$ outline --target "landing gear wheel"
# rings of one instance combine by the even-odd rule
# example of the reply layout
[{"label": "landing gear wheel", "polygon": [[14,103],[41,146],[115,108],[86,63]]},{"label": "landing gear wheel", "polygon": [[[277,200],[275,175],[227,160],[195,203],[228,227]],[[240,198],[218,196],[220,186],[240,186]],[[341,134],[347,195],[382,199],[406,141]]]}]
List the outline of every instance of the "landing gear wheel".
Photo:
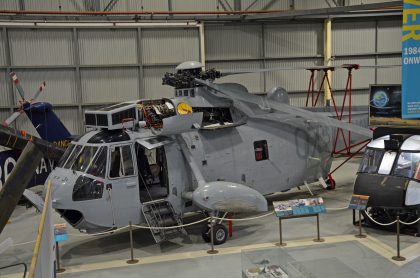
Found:
[{"label": "landing gear wheel", "polygon": [[225,240],[226,242],[228,236],[228,232],[225,226],[221,224],[217,224],[213,226],[214,238],[214,245],[219,245],[225,243]]},{"label": "landing gear wheel", "polygon": [[209,242],[211,241],[210,228],[209,223],[206,223],[202,228],[202,230],[201,231],[203,240],[208,243]]},{"label": "landing gear wheel", "polygon": [[329,190],[334,190],[336,186],[336,183],[334,179],[329,179],[326,181],[327,187],[326,189]]}]

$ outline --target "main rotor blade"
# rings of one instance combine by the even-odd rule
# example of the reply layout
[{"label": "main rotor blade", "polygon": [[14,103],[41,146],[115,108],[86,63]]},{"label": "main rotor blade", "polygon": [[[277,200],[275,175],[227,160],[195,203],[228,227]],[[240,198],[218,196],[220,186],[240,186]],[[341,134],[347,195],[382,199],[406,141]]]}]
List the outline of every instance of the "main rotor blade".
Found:
[{"label": "main rotor blade", "polygon": [[18,92],[22,99],[23,100],[25,100],[25,93],[21,85],[20,84],[19,79],[18,79],[16,74],[15,72],[11,72],[10,75]]},{"label": "main rotor blade", "polygon": [[36,100],[42,92],[44,89],[46,85],[46,83],[47,82],[43,81],[40,86],[38,90],[35,94],[33,98],[31,98],[31,101]]},{"label": "main rotor blade", "polygon": [[[279,67],[271,68],[253,69],[249,69],[227,70],[220,70],[221,76],[223,77],[232,75],[252,73],[277,72],[276,71],[299,70],[309,70],[313,71],[330,70],[343,69],[347,69],[349,65],[343,64],[345,65],[325,66],[319,66],[297,67]],[[393,65],[357,65],[357,69],[362,68],[388,68],[399,67],[402,65],[398,65],[397,64]]]},{"label": "main rotor blade", "polygon": [[27,133],[24,131],[19,131],[12,128],[0,125],[0,145],[10,148],[14,149],[23,150],[29,141],[35,144],[43,153],[46,158],[49,158],[55,161],[59,161],[59,160],[64,153],[65,149],[58,146],[52,143]]},{"label": "main rotor blade", "polygon": [[14,122],[22,113],[24,111],[16,111],[18,112],[14,112],[10,117],[5,120],[3,124],[6,126],[8,126]]},{"label": "main rotor blade", "polygon": [[272,101],[264,97],[247,93],[245,93],[233,90],[229,90],[221,87],[214,83],[197,79],[195,79],[195,82],[202,85],[212,89],[218,92],[224,96],[221,97],[226,97],[232,99],[256,104],[263,108],[270,108],[282,112],[290,114],[301,117],[311,122],[315,122],[321,124],[343,129],[371,138],[373,134],[371,130],[364,128],[351,124],[334,119],[324,115],[322,115],[275,101]]}]

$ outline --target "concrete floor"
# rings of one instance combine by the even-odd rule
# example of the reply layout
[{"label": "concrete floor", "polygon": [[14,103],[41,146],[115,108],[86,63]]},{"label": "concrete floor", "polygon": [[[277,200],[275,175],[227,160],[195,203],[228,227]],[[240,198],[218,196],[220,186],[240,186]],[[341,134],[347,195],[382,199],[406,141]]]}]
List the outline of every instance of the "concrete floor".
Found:
[{"label": "concrete floor", "polygon": [[[66,271],[60,277],[114,277],[118,275],[129,277],[241,277],[241,266],[244,260],[246,249],[263,248],[267,250],[280,250],[273,245],[278,241],[278,221],[274,216],[243,222],[235,222],[233,226],[234,234],[224,245],[218,246],[219,254],[210,256],[206,252],[210,247],[201,240],[201,225],[187,227],[189,238],[179,238],[159,245],[155,244],[149,230],[134,230],[134,257],[141,261],[136,265],[128,265],[124,262],[130,258],[129,235],[126,230],[109,235],[97,236],[83,235],[69,227],[70,240],[60,245],[61,262]],[[408,257],[408,262],[396,263],[389,259],[396,254],[396,237],[394,233],[369,229],[363,229],[370,236],[366,239],[356,239],[353,235],[357,233],[357,227],[352,226],[352,214],[350,210],[331,210],[320,216],[321,236],[327,239],[325,243],[313,243],[312,238],[316,237],[316,221],[314,217],[287,220],[283,222],[283,240],[289,244],[283,248],[288,255],[308,266],[319,277],[330,277],[329,270],[338,273],[333,277],[420,277],[420,238],[404,235],[401,238],[402,255]],[[21,262],[29,263],[31,256],[38,223],[40,215],[32,208],[28,210],[19,206],[11,219],[12,223],[7,225],[0,237],[0,242],[11,237],[16,245],[0,255],[0,266]],[[333,174],[338,186],[335,191],[325,191],[314,185],[310,186],[312,190],[324,198],[327,208],[341,208],[347,206],[352,192],[353,182],[359,162],[357,158]],[[294,190],[269,198],[270,201],[310,197],[307,190]],[[13,274],[23,271],[17,267],[12,269],[0,271],[0,277],[23,277]],[[65,222],[55,214],[55,223]],[[338,165],[343,159],[337,159],[333,165]],[[242,218],[247,216],[239,215],[234,217]],[[347,272],[354,276],[345,276]],[[337,266],[336,270],[330,266]],[[193,217],[190,221],[198,219]]]}]

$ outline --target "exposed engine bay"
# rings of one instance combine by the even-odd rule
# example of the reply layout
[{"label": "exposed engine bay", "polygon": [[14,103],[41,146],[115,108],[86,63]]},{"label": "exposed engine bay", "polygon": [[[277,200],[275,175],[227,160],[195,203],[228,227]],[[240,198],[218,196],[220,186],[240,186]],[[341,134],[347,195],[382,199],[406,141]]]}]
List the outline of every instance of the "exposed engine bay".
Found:
[{"label": "exposed engine bay", "polygon": [[169,117],[176,115],[175,108],[172,102],[168,99],[160,99],[156,100],[150,100],[140,101],[137,106],[141,113],[140,114],[143,118],[146,123],[146,128],[152,128],[159,129],[163,127],[163,119]]}]

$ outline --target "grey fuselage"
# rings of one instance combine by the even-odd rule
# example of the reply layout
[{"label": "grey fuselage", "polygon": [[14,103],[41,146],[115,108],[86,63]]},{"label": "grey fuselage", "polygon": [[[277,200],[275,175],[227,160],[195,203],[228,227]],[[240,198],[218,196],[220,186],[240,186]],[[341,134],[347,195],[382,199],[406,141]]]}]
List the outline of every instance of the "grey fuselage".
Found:
[{"label": "grey fuselage", "polygon": [[[331,153],[333,136],[335,129],[316,124],[285,114],[268,111],[249,105],[243,109],[248,109],[254,113],[259,113],[260,117],[248,118],[231,105],[230,101],[211,100],[205,96],[200,99],[200,92],[196,92],[196,98],[180,97],[171,99],[175,107],[182,102],[188,103],[193,107],[225,106],[231,110],[233,121],[238,123],[229,127],[200,129],[180,133],[195,163],[206,181],[226,181],[241,184],[254,189],[263,195],[287,190],[294,187],[326,177],[330,169],[332,160]],[[98,130],[89,132],[71,144],[84,146],[107,147],[107,160],[105,173],[99,178],[84,171],[76,171],[62,165],[51,172],[50,177],[53,185],[52,196],[53,207],[73,226],[80,230],[92,233],[127,225],[130,220],[133,224],[144,223],[145,219],[141,212],[144,194],[148,194],[141,185],[144,180],[140,171],[143,157],[138,155],[139,142],[160,137],[149,128],[139,128],[132,130],[120,130],[121,135],[115,137],[116,131]],[[198,187],[198,182],[188,164],[175,135],[166,135],[170,140],[162,145],[157,144],[165,159],[159,162],[159,183],[155,190],[166,191],[160,198],[169,200],[177,214],[199,210],[186,195]],[[123,177],[110,178],[111,166],[111,150],[123,145],[131,148],[133,172]],[[95,199],[74,200],[75,182],[82,177],[90,178],[103,185],[103,190],[95,192]],[[107,138],[107,133],[113,134],[117,141],[92,139],[99,137]],[[263,156],[258,142],[266,142]],[[267,116],[276,116],[278,121],[274,121]]]}]

